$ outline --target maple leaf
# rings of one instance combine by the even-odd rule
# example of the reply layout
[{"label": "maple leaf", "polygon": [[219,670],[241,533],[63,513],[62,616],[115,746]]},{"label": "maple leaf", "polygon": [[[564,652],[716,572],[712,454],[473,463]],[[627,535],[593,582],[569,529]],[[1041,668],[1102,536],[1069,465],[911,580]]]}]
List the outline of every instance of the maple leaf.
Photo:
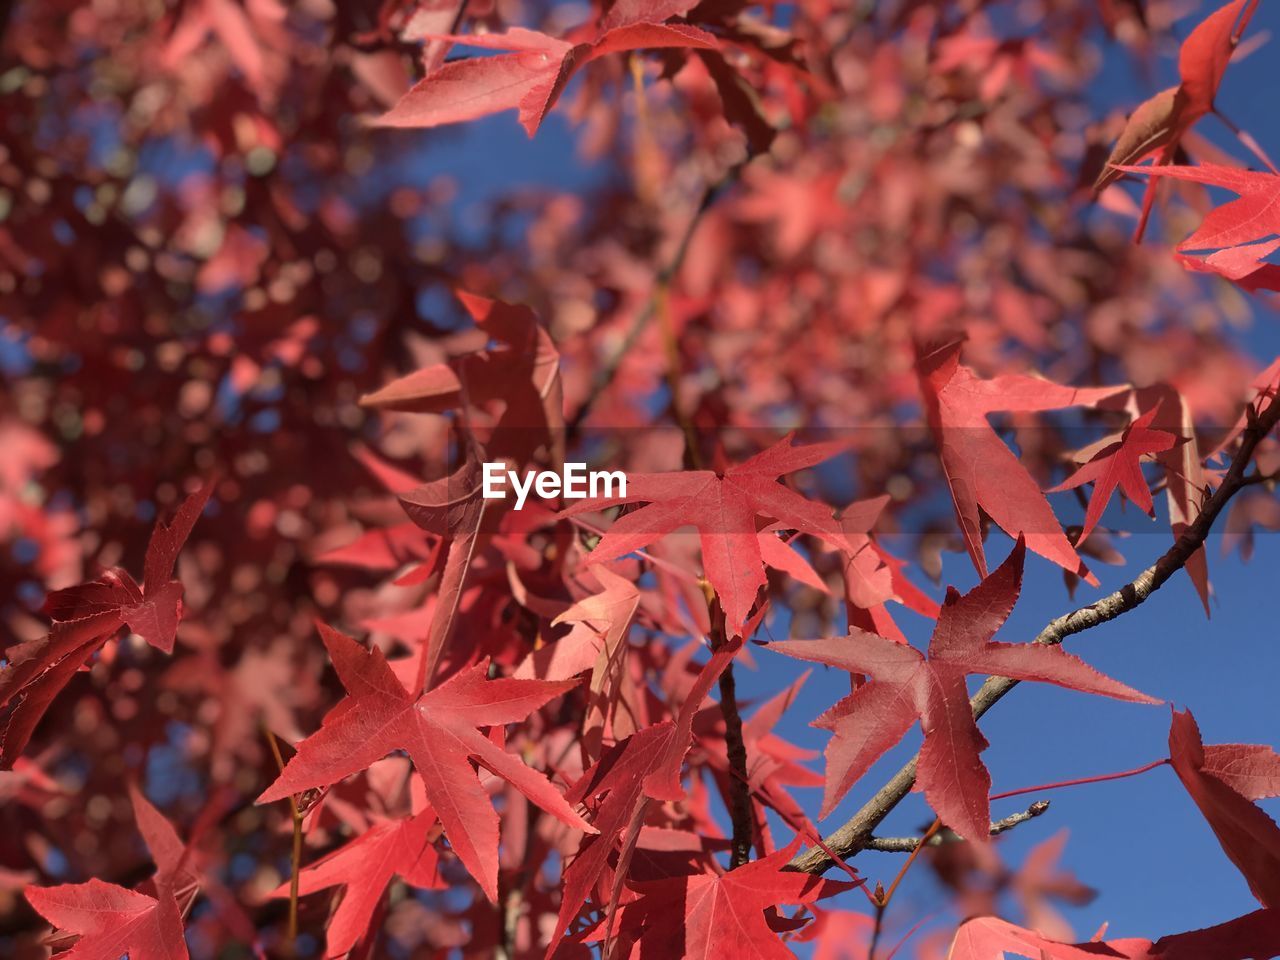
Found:
[{"label": "maple leaf", "polygon": [[1272,402],[1280,393],[1280,356],[1278,356],[1252,380],[1247,391],[1247,399],[1236,422],[1221,438],[1209,453],[1207,460],[1215,457],[1227,449],[1241,434],[1247,426],[1251,418],[1261,412],[1264,402]]},{"label": "maple leaf", "polygon": [[433,554],[431,567],[440,566],[440,579],[436,589],[435,608],[427,635],[421,649],[418,686],[426,690],[433,685],[455,618],[465,580],[478,544],[483,538],[481,528],[485,518],[486,504],[478,478],[479,465],[474,456],[470,455],[452,475],[425,484],[400,496],[401,505],[412,521],[423,529],[443,536],[440,549]]},{"label": "maple leaf", "polygon": [[419,369],[361,397],[360,404],[368,409],[420,413],[445,413],[467,406],[481,408],[501,400],[505,405],[493,429],[508,445],[490,446],[498,455],[517,455],[521,460],[531,442],[563,443],[563,402],[558,350],[531,307],[494,300],[459,290],[454,294],[490,343],[485,349]]},{"label": "maple leaf", "polygon": [[848,542],[848,551],[843,558],[843,575],[847,625],[903,642],[905,637],[887,610],[887,601],[894,600],[929,619],[937,619],[938,605],[911,582],[904,574],[906,563],[890,554],[871,535],[871,531],[890,499],[885,495],[852,503],[843,510],[839,522]]},{"label": "maple leaf", "polygon": [[52,621],[49,633],[38,639],[16,645],[5,651],[6,665],[0,671],[0,707],[14,703],[5,726],[0,757],[0,768],[9,769],[23,750],[48,707],[88,658],[125,626],[162,652],[172,653],[182,612],[183,587],[180,581],[170,579],[178,555],[217,484],[212,478],[183,502],[170,523],[158,522],[147,545],[142,586],[125,570],[113,567],[96,580],[49,594],[45,607]]},{"label": "maple leaf", "polygon": [[585,756],[594,759],[599,756],[606,721],[612,717],[620,695],[626,652],[626,635],[639,604],[640,594],[634,584],[600,565],[593,572],[604,590],[576,603],[553,619],[552,624],[587,621],[605,624],[605,630],[600,648],[592,664],[588,690],[588,703],[583,722],[582,746]]},{"label": "maple leaf", "polygon": [[[1198,120],[1213,110],[1216,95],[1231,57],[1256,8],[1257,0],[1233,0],[1198,24],[1181,46],[1179,57],[1180,83],[1154,95],[1138,107],[1129,118],[1094,186],[1095,195],[1126,172],[1126,167],[1158,152],[1156,165],[1168,164],[1172,160],[1182,138]],[[1154,199],[1154,183],[1150,183],[1146,191],[1135,239],[1141,240]]]},{"label": "maple leaf", "polygon": [[[439,859],[432,841],[432,829],[438,819],[429,806],[410,816],[375,824],[345,845],[305,868],[300,875],[298,895],[304,896],[332,887],[344,887],[345,891],[326,928],[326,958],[345,957],[367,933],[377,907],[388,885],[398,875],[409,885],[422,889],[443,889],[448,886],[439,875]],[[286,882],[270,895],[275,898],[289,897],[290,884]]]},{"label": "maple leaf", "polygon": [[325,719],[319,731],[303,741],[279,777],[259,796],[257,803],[269,803],[306,790],[329,785],[363,769],[396,750],[406,750],[422,780],[428,802],[437,813],[453,850],[491,900],[497,897],[498,819],[470,762],[470,758],[517,788],[532,802],[573,828],[594,832],[546,779],[478,731],[477,727],[516,722],[576,685],[576,681],[486,680],[487,661],[465,669],[418,698],[405,689],[379,650],[369,650],[342,634],[320,624],[321,636],[348,695]]},{"label": "maple leaf", "polygon": [[[1176,389],[1162,383],[1134,391],[1133,400],[1137,408],[1157,409],[1152,426],[1156,429],[1171,434],[1179,441],[1172,446],[1154,455],[1164,472],[1166,495],[1172,537],[1176,543],[1199,516],[1208,484],[1200,452],[1193,413],[1189,401]],[[1210,588],[1206,553],[1203,544],[1190,556],[1183,567],[1195,587],[1207,617],[1210,612],[1209,604]]]},{"label": "maple leaf", "polygon": [[955,341],[918,358],[917,369],[930,427],[935,439],[965,545],[981,577],[988,574],[983,550],[980,509],[1012,537],[1024,536],[1028,548],[1089,582],[1096,583],[1064,533],[1039,486],[995,432],[986,418],[994,412],[1033,412],[1092,405],[1125,389],[1121,387],[1073,388],[1016,373],[983,380],[959,363],[961,344]]},{"label": "maple leaf", "polygon": [[821,816],[827,816],[856,780],[919,720],[924,733],[917,776],[927,801],[946,825],[968,840],[984,842],[988,836],[990,777],[978,754],[988,746],[972,715],[965,679],[968,674],[986,674],[1054,684],[1084,692],[1140,703],[1160,702],[1104,675],[1056,646],[1002,643],[991,640],[1011,612],[1020,590],[1025,548],[1021,537],[1004,563],[964,596],[949,588],[930,643],[927,660],[916,648],[856,629],[847,638],[774,642],[768,648],[799,659],[835,666],[873,679],[821,715],[812,725],[835,733],[826,750],[827,778]]},{"label": "maple leaf", "polygon": [[1072,944],[1059,942],[995,917],[984,917],[967,920],[958,930],[946,960],[1000,960],[1009,955],[1039,960],[1097,960],[1100,956],[1127,960],[1247,960],[1275,956],[1280,949],[1280,910],[1261,910],[1209,928],[1166,936],[1153,943],[1148,940],[1133,938]]},{"label": "maple leaf", "polygon": [[175,895],[177,882],[188,875],[182,869],[187,850],[172,826],[135,787],[130,790],[136,821],[158,870],[153,879],[155,897],[95,879],[82,884],[67,884],[50,887],[28,886],[23,893],[32,907],[55,927],[80,937],[71,949],[59,955],[67,960],[115,960],[127,953],[130,960],[183,960],[188,957],[181,911]]},{"label": "maple leaf", "polygon": [[[503,407],[488,432],[492,454],[525,462],[539,446],[546,446],[555,462],[563,462],[563,397],[557,348],[530,308],[485,298],[459,290],[454,293],[480,329],[492,342],[486,349],[414,371],[361,398],[361,406],[377,410],[441,414],[460,409],[484,409],[497,402]],[[395,490],[412,521],[424,530],[444,538],[428,558],[427,571],[440,567],[437,604],[422,654],[422,681],[431,686],[453,625],[462,588],[478,545],[486,510],[479,482],[479,462],[471,448],[465,461],[452,475],[409,490]],[[387,478],[399,486],[399,476]]]},{"label": "maple leaf", "polygon": [[263,36],[269,33],[274,21],[283,18],[284,10],[273,0],[249,4],[248,8],[234,0],[202,0],[181,8],[182,15],[162,53],[161,62],[169,68],[176,70],[201,46],[210,34],[215,35],[250,87],[257,90],[268,84],[267,50],[262,42]]},{"label": "maple leaf", "polygon": [[1174,434],[1150,428],[1158,412],[1158,406],[1132,421],[1118,440],[1100,450],[1065,481],[1048,492],[1060,492],[1078,487],[1086,483],[1094,483],[1094,490],[1087,508],[1084,524],[1076,543],[1085,541],[1100,520],[1113,492],[1118,486],[1128,498],[1150,516],[1154,516],[1154,507],[1150,489],[1141,471],[1140,461],[1143,456],[1171,449],[1178,442]]},{"label": "maple leaf", "polygon": [[1241,289],[1251,293],[1261,290],[1280,290],[1280,264],[1266,262],[1265,258],[1280,248],[1280,239],[1276,239],[1226,248],[1203,256],[1180,253],[1175,255],[1178,262],[1188,271],[1213,274],[1229,281]]},{"label": "maple leaf", "polygon": [[1280,910],[1270,909],[1257,911],[1212,927],[1162,937],[1145,952],[1131,954],[1138,960],[1247,960],[1280,955]]},{"label": "maple leaf", "polygon": [[[1200,164],[1196,166],[1119,166],[1124,173],[1145,174],[1149,177],[1163,177],[1227,189],[1239,197],[1221,206],[1213,207],[1190,236],[1178,245],[1178,250],[1220,250],[1224,248],[1245,246],[1244,254],[1255,264],[1269,251],[1251,245],[1280,232],[1280,175],[1213,164]],[[1252,271],[1238,269],[1238,260],[1216,261],[1217,273],[1247,275]]]},{"label": "maple leaf", "polygon": [[1197,118],[1211,111],[1230,59],[1257,6],[1258,0],[1233,0],[1206,17],[1187,37],[1180,47],[1178,68],[1181,81],[1181,93],[1185,100],[1187,113]]},{"label": "maple leaf", "polygon": [[845,910],[820,909],[816,911],[815,921],[796,938],[815,942],[813,960],[869,960],[868,948],[876,924],[870,916]]},{"label": "maple leaf", "polygon": [[733,638],[716,651],[701,670],[674,720],[651,725],[605,751],[599,760],[566,793],[567,802],[587,804],[598,799],[591,822],[598,834],[584,837],[577,854],[565,870],[560,911],[547,956],[555,952],[563,934],[606,871],[616,840],[621,844],[614,882],[608,901],[607,914],[612,918],[649,800],[683,800],[684,791],[680,784],[680,769],[691,742],[694,718],[711,688],[741,648],[742,638]]},{"label": "maple leaf", "polygon": [[518,109],[520,122],[532,138],[574,74],[589,62],[612,53],[650,48],[682,48],[719,49],[715,36],[686,24],[666,24],[640,19],[609,25],[588,42],[572,42],[518,27],[503,33],[440,37],[451,42],[508,52],[497,55],[448,62],[411,88],[392,109],[375,121],[379,126],[420,128],[460,122],[511,109]]},{"label": "maple leaf", "polygon": [[852,882],[824,880],[810,875],[782,870],[800,846],[798,837],[786,847],[723,874],[705,873],[631,884],[641,897],[621,909],[620,930],[639,942],[643,956],[702,958],[727,957],[792,958],[793,954],[778,940],[763,912],[780,904],[808,904],[855,887]]},{"label": "maple leaf", "polygon": [[1018,869],[1008,880],[1008,885],[1019,903],[1028,924],[1047,935],[1063,939],[1072,936],[1071,927],[1050,902],[1057,899],[1076,906],[1087,904],[1096,897],[1097,891],[1081,883],[1073,873],[1060,867],[1059,863],[1067,840],[1067,831],[1063,829],[1051,837],[1037,844],[1029,851]]},{"label": "maple leaf", "polygon": [[[1037,933],[996,917],[982,917],[965,921],[957,931],[946,960],[1002,960],[1009,954],[1040,960],[1083,960],[1099,956],[1098,952],[1088,952],[1072,945],[1057,943]],[[1125,956],[1113,952],[1102,956]]]},{"label": "maple leaf", "polygon": [[1252,892],[1263,906],[1273,909],[1280,908],[1280,829],[1268,815],[1251,801],[1260,797],[1280,795],[1280,758],[1267,747],[1248,745],[1204,746],[1195,720],[1190,711],[1174,712],[1169,737],[1170,759],[1177,775],[1216,835],[1223,850],[1244,876]]},{"label": "maple leaf", "polygon": [[562,511],[561,516],[571,516],[609,506],[642,501],[649,504],[616,520],[588,557],[590,565],[618,558],[644,547],[680,527],[692,524],[699,532],[705,573],[721,602],[730,634],[740,634],[760,589],[766,582],[755,516],[764,516],[842,547],[847,545],[829,507],[806,499],[776,481],[779,476],[816,465],[846,450],[846,444],[834,442],[793,447],[790,435],[746,461],[718,473],[706,470],[663,473],[637,473],[628,475],[625,496],[583,499]]}]

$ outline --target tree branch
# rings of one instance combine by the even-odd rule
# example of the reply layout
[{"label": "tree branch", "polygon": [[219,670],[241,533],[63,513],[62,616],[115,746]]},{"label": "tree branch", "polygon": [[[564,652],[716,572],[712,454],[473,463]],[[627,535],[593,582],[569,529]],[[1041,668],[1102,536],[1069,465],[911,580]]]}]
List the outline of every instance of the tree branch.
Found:
[{"label": "tree branch", "polygon": [[[1244,472],[1260,441],[1280,422],[1280,397],[1271,400],[1265,412],[1258,413],[1250,402],[1248,424],[1242,433],[1241,445],[1220,486],[1205,503],[1198,517],[1164,555],[1135,579],[1101,600],[1058,617],[1046,625],[1032,642],[1043,645],[1058,645],[1070,636],[1098,626],[1138,607],[1201,549],[1215,521],[1232,497],[1247,485]],[[850,819],[826,838],[824,845],[846,860],[867,847],[874,830],[907,795],[914,785],[919,756],[918,752]],[[989,677],[970,700],[975,719],[981,717],[1019,683],[1011,678]],[[797,855],[787,866],[789,870],[814,874],[824,873],[834,863],[821,849],[812,848]]]},{"label": "tree branch", "polygon": [[567,443],[577,437],[595,404],[611,384],[621,364],[650,321],[659,311],[672,283],[682,266],[694,234],[704,215],[735,180],[749,158],[733,166],[716,182],[706,186],[677,243],[676,249],[668,262],[656,274],[653,292],[644,307],[635,316],[622,342],[595,374],[587,396],[568,422],[566,428]]},{"label": "tree branch", "polygon": [[[1017,812],[990,824],[990,836],[997,836],[1045,813],[1049,808],[1051,802],[1044,800],[1033,803],[1025,811]],[[895,837],[883,838],[872,836],[862,849],[883,852],[912,853],[920,843],[920,837]],[[930,838],[925,845],[934,846],[959,841],[959,837],[950,831],[940,831]]]},{"label": "tree branch", "polygon": [[[729,765],[728,790],[728,805],[732,827],[732,836],[729,869],[732,870],[749,862],[755,833],[750,784],[747,769],[747,756],[737,698],[733,663],[729,663],[719,677],[720,708],[725,726],[726,753]],[[711,627],[710,638],[712,651],[726,643],[724,613],[718,600],[708,584],[704,581]]]}]

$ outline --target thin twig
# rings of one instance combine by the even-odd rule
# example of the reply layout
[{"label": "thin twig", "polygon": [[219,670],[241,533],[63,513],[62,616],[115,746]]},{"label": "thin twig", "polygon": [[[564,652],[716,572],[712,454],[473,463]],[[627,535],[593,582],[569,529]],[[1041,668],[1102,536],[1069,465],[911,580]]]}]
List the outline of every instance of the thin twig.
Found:
[{"label": "thin twig", "polygon": [[[1039,816],[1049,809],[1050,804],[1048,800],[1034,802],[1024,811],[1017,812],[990,824],[990,836],[996,836]],[[872,837],[862,849],[882,852],[907,853],[914,853],[920,843],[919,837]],[[958,836],[950,831],[943,830],[936,833],[927,841],[927,845],[935,846],[959,840]]]},{"label": "thin twig", "polygon": [[[1198,517],[1167,552],[1131,582],[1098,601],[1052,620],[1032,642],[1043,645],[1058,645],[1071,636],[1114,619],[1138,607],[1189,561],[1202,547],[1213,525],[1231,498],[1246,486],[1244,472],[1259,443],[1280,422],[1280,399],[1276,399],[1260,414],[1251,404],[1247,409],[1248,423],[1241,436],[1241,446],[1217,490],[1206,501]],[[919,757],[918,752],[849,820],[826,838],[825,845],[847,859],[864,849],[875,829],[908,794],[914,785]],[[970,701],[975,719],[980,718],[1020,682],[1009,678],[989,677]],[[831,858],[815,847],[794,857],[787,869],[819,875],[832,866]]]},{"label": "thin twig", "polygon": [[1213,110],[1214,115],[1230,130],[1242,144],[1259,159],[1273,174],[1280,172],[1261,146],[1251,134],[1241,128],[1227,117],[1215,106]]},{"label": "thin twig", "polygon": [[875,923],[867,954],[869,960],[875,960],[875,954],[883,929],[883,920],[888,907],[906,874],[921,852],[939,833],[943,825],[940,819],[936,818],[922,837],[911,839],[912,846],[911,853],[898,872],[887,891],[882,892],[877,888]]},{"label": "thin twig", "polygon": [[[296,795],[290,795],[288,799],[292,823],[292,841],[290,887],[287,934],[290,944],[291,952],[296,955],[298,931],[298,910],[304,815],[301,811]],[[276,737],[263,720],[262,728],[278,768],[283,773],[285,765]]]},{"label": "thin twig", "polygon": [[1241,482],[1242,486],[1248,486],[1264,484],[1273,484],[1280,483],[1280,471],[1267,474],[1255,471],[1255,472],[1243,478]]},{"label": "thin twig", "polygon": [[571,442],[578,434],[594,406],[611,384],[621,364],[654,316],[658,314],[668,295],[671,284],[683,264],[693,236],[703,216],[730,184],[734,182],[747,161],[733,165],[717,182],[705,188],[678,242],[672,257],[656,274],[652,293],[644,306],[635,316],[621,343],[594,375],[588,394],[566,426],[567,441]]},{"label": "thin twig", "polygon": [[[737,701],[734,665],[730,661],[719,677],[720,709],[724,720],[726,749],[731,775],[728,784],[732,837],[729,871],[750,861],[755,829],[747,767],[747,755]],[[686,441],[684,459],[686,469],[698,470],[704,467],[693,424],[681,405],[679,393],[680,355],[678,339],[669,315],[667,289],[670,277],[661,280],[650,304],[659,317],[667,362],[666,367],[671,415],[680,426]],[[713,653],[728,641],[724,610],[709,580],[704,579],[699,582],[706,601],[710,627],[709,640]],[[686,246],[693,230],[692,222],[681,244]]]}]

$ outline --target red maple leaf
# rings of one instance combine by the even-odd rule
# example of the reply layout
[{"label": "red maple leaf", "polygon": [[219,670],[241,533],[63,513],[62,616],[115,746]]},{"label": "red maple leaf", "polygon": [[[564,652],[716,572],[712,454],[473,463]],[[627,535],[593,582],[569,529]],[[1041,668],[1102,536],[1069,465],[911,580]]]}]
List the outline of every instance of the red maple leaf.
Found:
[{"label": "red maple leaf", "polygon": [[319,731],[299,744],[297,752],[274,783],[258,799],[259,803],[271,802],[313,788],[327,786],[365,768],[397,749],[407,751],[425,787],[427,801],[439,816],[452,848],[491,900],[497,897],[498,819],[472,765],[471,759],[519,789],[529,800],[568,825],[589,832],[594,832],[546,779],[475,728],[517,722],[578,683],[486,678],[487,661],[465,669],[418,698],[405,689],[379,650],[368,650],[344,635],[321,624],[320,631],[332,661],[349,696],[327,715]]},{"label": "red maple leaf", "polygon": [[422,128],[458,122],[517,108],[520,122],[532,138],[574,74],[588,63],[611,53],[650,48],[685,48],[718,49],[715,36],[686,24],[665,24],[642,18],[627,22],[612,23],[587,42],[573,42],[519,27],[500,34],[475,34],[437,38],[467,45],[510,52],[447,62],[409,90],[393,108],[376,121],[381,126]]},{"label": "red maple leaf", "polygon": [[1173,713],[1169,739],[1170,757],[1174,770],[1216,835],[1224,851],[1244,876],[1252,892],[1263,905],[1274,910],[1280,908],[1280,827],[1251,800],[1280,794],[1280,758],[1267,747],[1235,744],[1208,748],[1203,745],[1198,726],[1190,711]]},{"label": "red maple leaf", "polygon": [[1072,944],[1058,942],[995,917],[984,917],[968,920],[958,929],[947,960],[992,960],[1010,955],[1038,960],[1098,960],[1101,956],[1125,960],[1250,960],[1254,958],[1275,956],[1280,948],[1280,910],[1261,910],[1212,927],[1163,937],[1154,943],[1146,939],[1133,938]]},{"label": "red maple leaf", "polygon": [[[1238,198],[1211,210],[1195,231],[1178,245],[1179,260],[1185,268],[1198,272],[1215,273],[1250,291],[1280,288],[1280,265],[1266,263],[1265,258],[1280,247],[1280,240],[1271,239],[1280,229],[1280,175],[1205,163],[1195,166],[1124,166],[1117,168],[1124,172],[1162,177],[1220,187],[1237,194]],[[1189,255],[1186,251],[1214,251],[1205,255]]]},{"label": "red maple leaf", "polygon": [[1158,410],[1158,405],[1134,420],[1124,431],[1120,439],[1100,450],[1065,481],[1048,492],[1059,492],[1075,488],[1087,483],[1094,483],[1094,490],[1089,502],[1083,527],[1076,543],[1085,541],[1100,520],[1113,492],[1118,486],[1128,498],[1150,516],[1155,516],[1151,492],[1140,466],[1143,455],[1169,450],[1178,442],[1174,434],[1150,428]]},{"label": "red maple leaf", "polygon": [[789,436],[744,462],[719,473],[707,470],[664,473],[638,473],[627,476],[626,496],[583,499],[561,512],[566,517],[624,503],[647,501],[648,505],[616,520],[588,557],[588,564],[611,560],[640,549],[682,526],[695,526],[699,533],[705,574],[720,599],[730,634],[741,634],[760,587],[766,583],[756,517],[764,516],[842,547],[846,543],[829,507],[806,499],[778,482],[776,478],[817,464],[844,451],[848,445],[834,442],[794,447]]},{"label": "red maple leaf", "polygon": [[928,803],[948,826],[967,839],[985,842],[988,837],[990,777],[978,754],[988,745],[973,719],[965,679],[968,674],[988,674],[1060,685],[1072,689],[1140,703],[1160,702],[1102,674],[1057,646],[992,642],[992,638],[1007,619],[1020,592],[1025,547],[1021,538],[1004,564],[964,596],[950,587],[931,640],[927,660],[916,648],[855,629],[847,638],[772,643],[769,648],[800,659],[831,665],[873,678],[821,715],[812,725],[835,733],[826,750],[827,778],[821,817],[828,814],[857,779],[919,720],[924,732],[917,777]]},{"label": "red maple leaf", "polygon": [[955,341],[919,358],[917,368],[929,423],[937,445],[965,545],[980,575],[986,577],[987,567],[983,551],[980,510],[985,511],[1010,537],[1024,536],[1028,548],[1091,583],[1096,583],[1065,535],[1039,486],[989,424],[988,415],[997,412],[1036,412],[1095,403],[1125,388],[1072,388],[1021,374],[1005,375],[984,381],[959,363],[961,344]]},{"label": "red maple leaf", "polygon": [[[360,398],[361,405],[371,409],[419,413],[444,413],[465,407],[484,408],[498,400],[504,404],[494,427],[508,429],[501,437],[519,444],[559,441],[564,418],[558,350],[531,307],[489,299],[459,290],[454,293],[481,332],[490,339],[487,348],[459,356],[449,362],[430,365],[399,378]],[[509,450],[496,446],[493,451],[505,456]],[[497,57],[477,62],[489,63]]]},{"label": "red maple leaf", "polygon": [[904,575],[906,563],[892,555],[871,536],[871,532],[891,497],[886,495],[852,503],[843,510],[839,522],[848,542],[848,551],[843,559],[843,575],[847,625],[905,642],[905,638],[887,609],[887,601],[894,600],[929,619],[936,619],[939,606]]},{"label": "red maple leaf", "polygon": [[640,602],[640,593],[633,583],[601,566],[593,571],[604,590],[574,604],[553,619],[552,624],[587,621],[604,626],[599,649],[592,662],[587,707],[583,721],[582,746],[585,756],[594,759],[599,756],[606,721],[612,718],[620,696],[626,653],[626,635]]},{"label": "red maple leaf", "polygon": [[[1126,167],[1157,153],[1156,165],[1169,164],[1183,137],[1198,120],[1213,110],[1215,98],[1232,55],[1256,8],[1257,0],[1232,0],[1201,22],[1183,42],[1179,57],[1180,83],[1154,95],[1133,111],[1094,185],[1095,194],[1127,172]],[[1145,193],[1141,216],[1135,237],[1141,240],[1154,199],[1154,183],[1150,183]]]},{"label": "red maple leaf", "polygon": [[0,768],[9,769],[25,747],[44,712],[89,657],[126,625],[155,648],[172,654],[182,610],[183,585],[171,578],[176,558],[213,491],[216,481],[211,478],[181,505],[170,523],[158,522],[149,541],[144,561],[144,578],[141,587],[126,570],[113,567],[96,580],[49,594],[44,607],[52,620],[50,632],[43,637],[13,646],[6,651],[7,664],[0,672],[0,707],[14,703],[5,726],[0,754]]},{"label": "red maple leaf", "polygon": [[[439,859],[433,842],[432,829],[438,820],[434,811],[426,807],[417,813],[403,818],[377,823],[348,843],[307,867],[300,875],[299,894],[303,896],[334,887],[344,887],[345,891],[326,928],[327,958],[345,957],[366,934],[378,905],[389,883],[398,875],[411,886],[423,889],[443,889],[448,887],[438,873]],[[271,894],[274,898],[288,897],[290,884],[286,882]]]},{"label": "red maple leaf", "polygon": [[176,895],[181,881],[190,884],[191,876],[184,868],[186,848],[169,822],[134,788],[130,790],[136,821],[158,870],[149,883],[154,889],[154,896],[94,879],[82,884],[67,884],[50,887],[28,886],[23,893],[34,909],[57,928],[79,936],[71,950],[59,955],[67,960],[113,960],[127,953],[131,960],[183,960],[188,957],[181,911]]},{"label": "red maple leaf", "polygon": [[741,638],[734,638],[717,650],[703,667],[685,699],[674,722],[666,721],[646,728],[605,751],[601,757],[570,789],[565,798],[572,803],[582,803],[593,807],[592,823],[599,835],[584,837],[576,855],[565,871],[560,912],[547,956],[558,949],[560,938],[606,872],[616,841],[621,845],[613,882],[607,901],[607,915],[613,915],[649,800],[681,800],[685,795],[680,783],[681,765],[691,742],[693,720],[712,686],[742,646]]},{"label": "red maple leaf", "polygon": [[784,848],[726,873],[705,873],[633,884],[641,898],[622,907],[619,929],[628,941],[639,945],[641,956],[701,958],[726,957],[790,958],[794,956],[777,938],[764,913],[780,904],[807,904],[852,888],[852,882],[823,880],[810,875],[782,870],[799,847],[799,838]]}]

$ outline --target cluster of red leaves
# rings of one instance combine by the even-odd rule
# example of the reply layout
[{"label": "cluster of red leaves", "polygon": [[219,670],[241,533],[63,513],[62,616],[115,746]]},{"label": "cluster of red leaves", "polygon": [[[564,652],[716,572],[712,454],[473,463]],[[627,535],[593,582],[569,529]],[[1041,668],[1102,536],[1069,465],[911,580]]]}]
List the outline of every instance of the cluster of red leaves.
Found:
[{"label": "cluster of red leaves", "polygon": [[[1204,746],[1190,713],[1174,713],[1168,762],[1263,908],[1210,929],[1150,940],[1076,940],[1047,902],[1088,897],[1076,880],[1051,871],[1052,845],[1009,872],[990,843],[990,778],[966,678],[1001,675],[1144,704],[1158,702],[1056,647],[995,640],[1018,599],[1028,549],[1094,587],[1085,558],[1121,563],[1106,522],[1116,490],[1150,516],[1163,488],[1174,539],[1188,531],[1280,379],[1218,333],[1228,311],[1186,273],[1213,273],[1250,292],[1276,289],[1277,175],[1234,167],[1192,128],[1213,106],[1258,3],[1236,0],[1207,15],[1180,46],[1179,83],[1136,107],[1126,122],[1082,126],[1091,46],[1104,29],[1148,50],[1169,4],[1046,3],[1034,32],[991,5],[614,1],[566,30],[566,9],[486,0],[384,0],[379,4],[23,0],[0,8],[6,69],[0,75],[0,361],[15,374],[0,389],[0,616],[4,625],[0,943],[16,957],[161,958],[292,955],[293,910],[327,957],[785,957],[808,939],[822,958],[869,957],[886,901],[849,866],[838,882],[787,869],[801,845],[820,842],[803,789],[826,784],[821,819],[919,722],[918,786],[946,834],[928,851],[964,922],[935,928],[954,959],[1107,957],[1223,960],[1280,954],[1280,831],[1255,801],[1280,794],[1280,761],[1267,746]],[[448,142],[404,134],[515,109],[528,135],[567,137],[550,113],[563,99],[578,155],[617,174],[564,192],[507,190],[485,207],[482,234],[432,164]],[[1137,226],[1142,235],[1160,179],[1232,190],[1175,253],[1128,244],[1112,219],[1094,223],[1082,201],[1091,180],[1114,211],[1123,174],[1151,176]],[[848,671],[851,693],[812,722],[830,733],[824,768],[775,731],[805,681],[783,682],[743,720],[735,697],[735,666],[785,664],[776,652]],[[480,461],[554,470],[575,457],[628,472],[626,495],[514,508],[479,495]],[[1274,492],[1280,452],[1272,439],[1254,451],[1257,484],[1232,507],[1235,533],[1280,523]],[[967,552],[980,583],[937,604],[917,581],[940,573],[942,550]],[[984,542],[991,522],[1017,542],[1003,565],[989,572]],[[926,653],[909,644],[896,616],[936,619]],[[1201,547],[1184,564],[1207,609],[1210,573]],[[1094,486],[1080,526],[1068,526],[1065,491]],[[751,644],[779,621],[814,639]],[[890,553],[885,533],[918,531],[909,560]],[[1022,926],[1001,919],[996,887],[1019,898]],[[140,781],[189,830],[187,843],[135,784]],[[1061,414],[1071,407],[1094,441],[1080,446]],[[797,443],[793,426],[840,438]]]}]

